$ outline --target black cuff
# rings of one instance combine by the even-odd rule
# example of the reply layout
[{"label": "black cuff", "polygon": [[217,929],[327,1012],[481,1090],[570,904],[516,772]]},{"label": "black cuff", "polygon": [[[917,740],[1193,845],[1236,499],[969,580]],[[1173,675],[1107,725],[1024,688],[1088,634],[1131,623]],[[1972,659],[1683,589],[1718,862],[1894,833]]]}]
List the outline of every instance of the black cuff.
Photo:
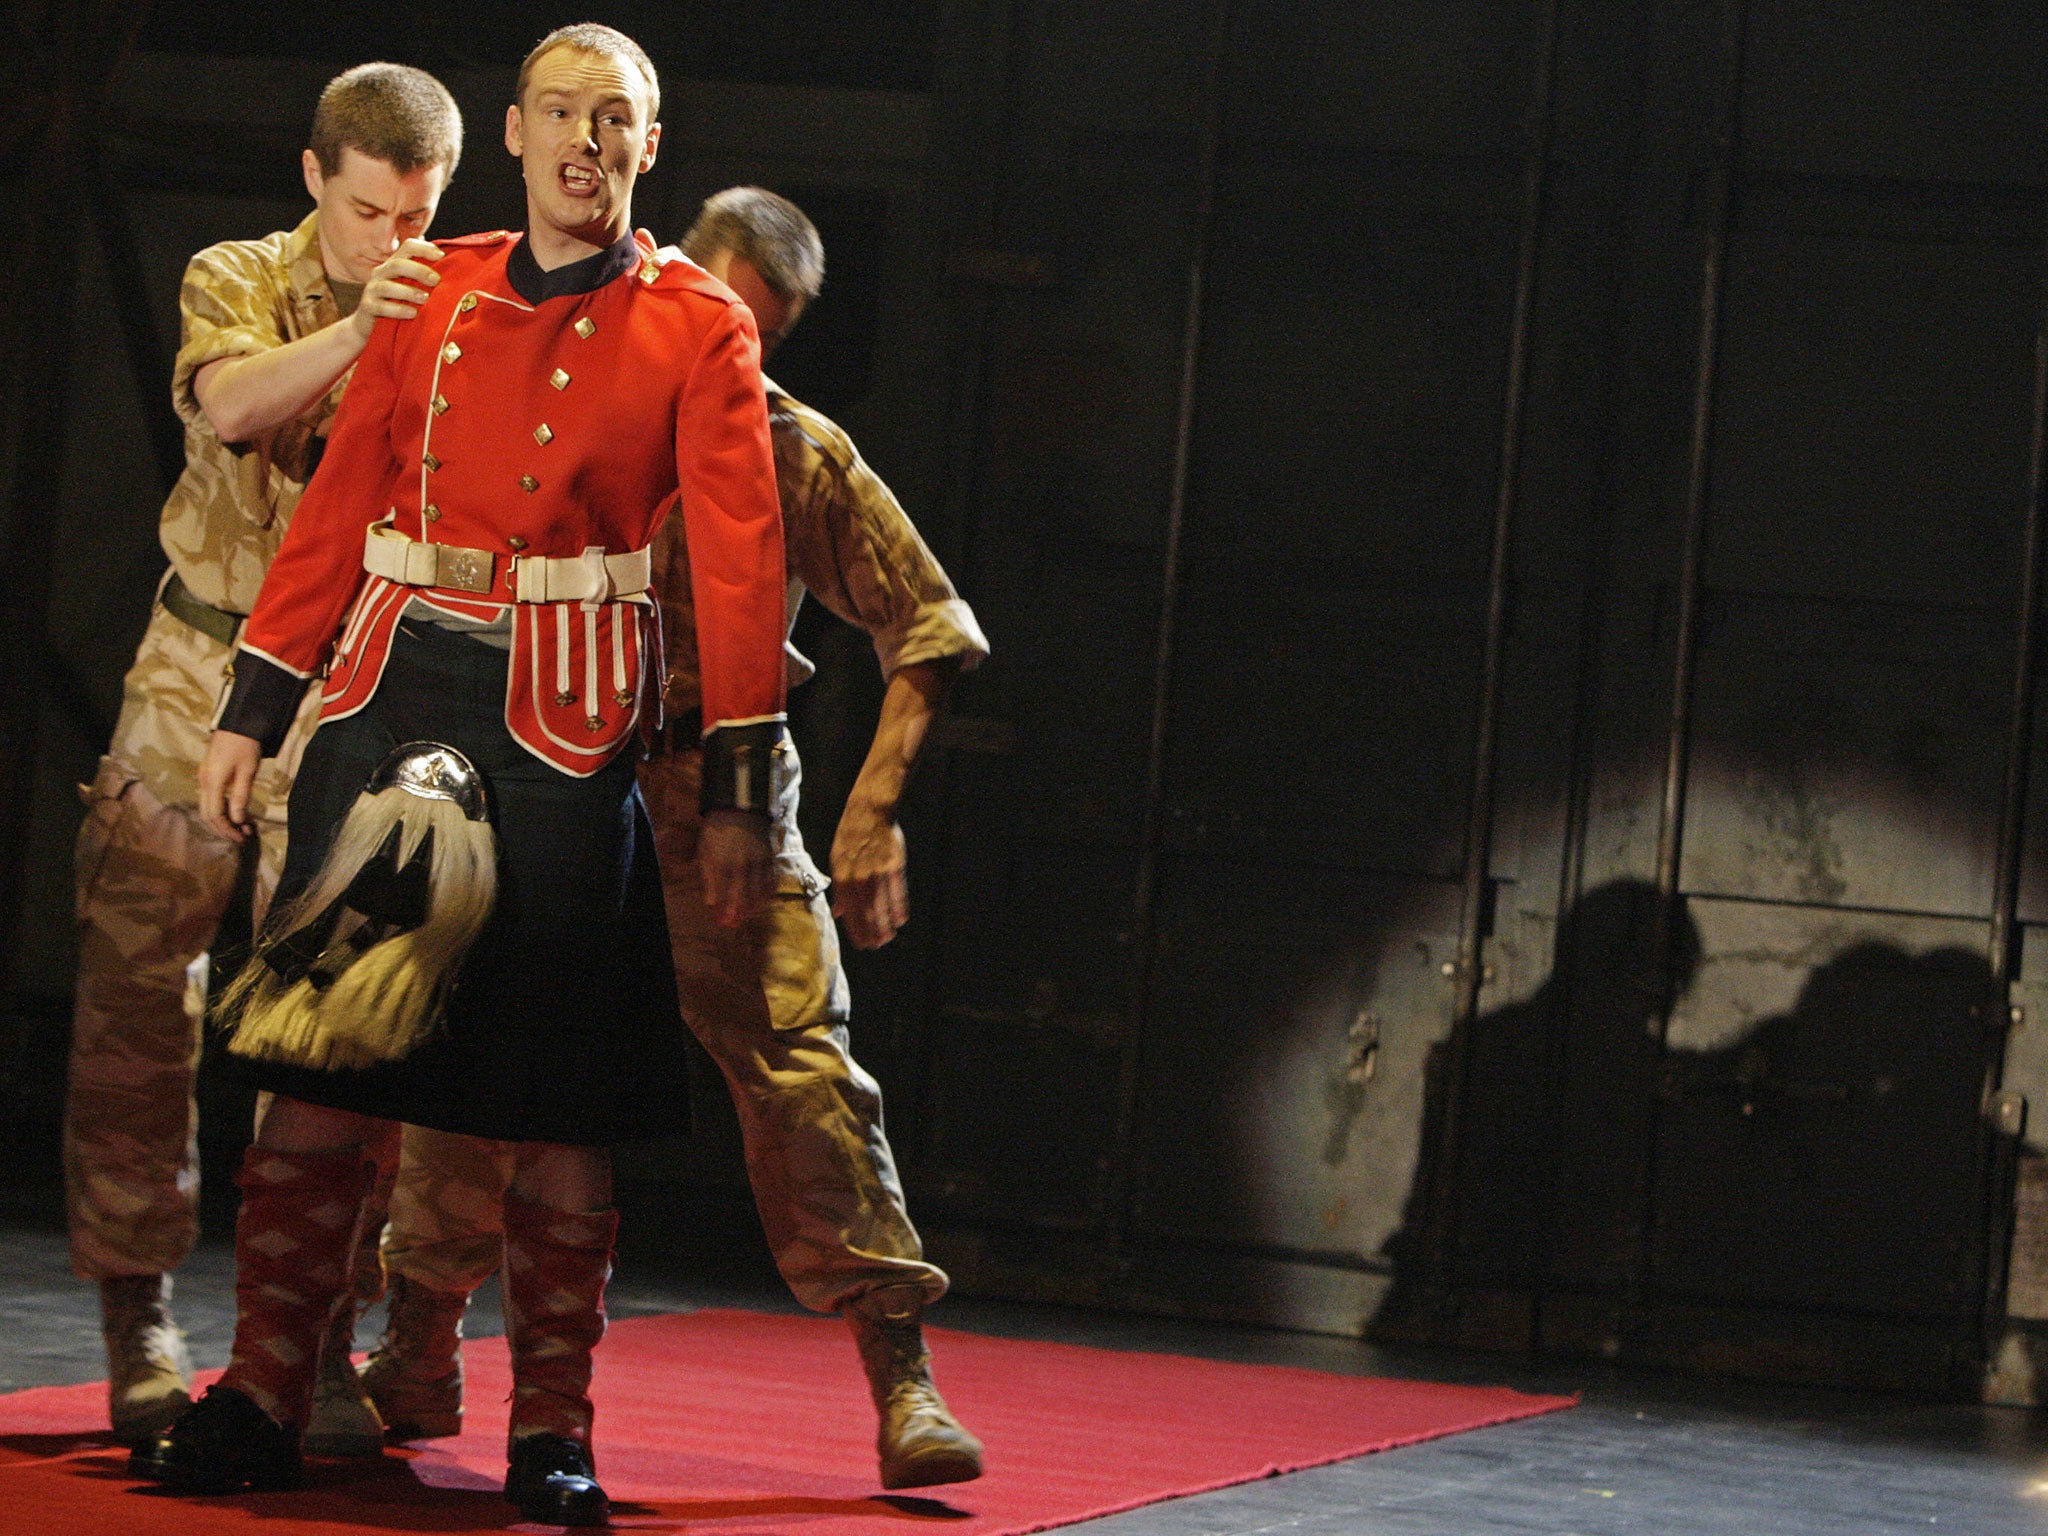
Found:
[{"label": "black cuff", "polygon": [[287,669],[246,649],[238,649],[233,662],[233,685],[215,727],[254,738],[261,744],[263,757],[275,757],[281,749],[311,679],[300,678]]},{"label": "black cuff", "polygon": [[787,752],[787,732],[782,722],[772,721],[746,725],[717,727],[704,738],[700,800],[701,811],[732,809],[772,814],[782,762]]}]

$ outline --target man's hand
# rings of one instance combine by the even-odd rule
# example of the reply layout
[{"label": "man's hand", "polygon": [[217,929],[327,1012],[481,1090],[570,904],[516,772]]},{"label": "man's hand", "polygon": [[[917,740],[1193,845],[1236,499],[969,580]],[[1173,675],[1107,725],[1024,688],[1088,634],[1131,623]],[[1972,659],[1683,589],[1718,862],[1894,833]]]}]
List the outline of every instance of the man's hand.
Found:
[{"label": "man's hand", "polygon": [[761,813],[719,808],[705,814],[698,841],[698,860],[703,880],[705,900],[723,927],[738,927],[765,905],[775,886],[768,836],[768,818]]},{"label": "man's hand", "polygon": [[358,306],[349,320],[365,345],[377,318],[412,319],[434,286],[442,280],[430,264],[440,260],[444,252],[430,242],[418,238],[409,239],[372,271]]},{"label": "man's hand", "polygon": [[831,855],[833,886],[832,912],[841,920],[852,943],[863,950],[877,948],[889,942],[908,919],[907,850],[903,832],[892,816],[885,814],[857,794],[850,796],[835,834]]},{"label": "man's hand", "polygon": [[833,913],[842,920],[853,945],[865,949],[878,948],[891,940],[908,918],[906,841],[897,820],[897,809],[911,768],[947,691],[957,663],[948,658],[904,665],[895,672],[886,689],[874,739],[848,798],[832,847]]},{"label": "man's hand", "polygon": [[245,443],[286,423],[313,407],[356,362],[369,342],[375,321],[381,317],[412,318],[439,277],[430,264],[440,259],[442,251],[424,240],[409,239],[373,270],[358,308],[349,316],[297,340],[248,354],[217,358],[201,366],[192,377],[193,396],[223,443]]},{"label": "man's hand", "polygon": [[261,745],[256,739],[230,731],[214,731],[198,773],[198,805],[203,820],[216,833],[238,844],[246,840],[249,826],[248,805],[254,778],[261,761]]}]

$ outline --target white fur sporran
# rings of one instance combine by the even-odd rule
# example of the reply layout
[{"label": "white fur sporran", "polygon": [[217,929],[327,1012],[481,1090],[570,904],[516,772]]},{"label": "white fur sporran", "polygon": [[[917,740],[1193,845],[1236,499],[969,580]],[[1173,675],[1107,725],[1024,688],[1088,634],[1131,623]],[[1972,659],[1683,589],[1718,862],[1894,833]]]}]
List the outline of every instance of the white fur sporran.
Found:
[{"label": "white fur sporran", "polygon": [[461,962],[491,914],[497,889],[497,850],[482,777],[463,755],[439,743],[407,743],[385,758],[337,830],[329,854],[305,891],[274,917],[252,957],[223,997],[217,1012],[234,1055],[318,1070],[361,1069],[402,1060],[430,1037]]}]

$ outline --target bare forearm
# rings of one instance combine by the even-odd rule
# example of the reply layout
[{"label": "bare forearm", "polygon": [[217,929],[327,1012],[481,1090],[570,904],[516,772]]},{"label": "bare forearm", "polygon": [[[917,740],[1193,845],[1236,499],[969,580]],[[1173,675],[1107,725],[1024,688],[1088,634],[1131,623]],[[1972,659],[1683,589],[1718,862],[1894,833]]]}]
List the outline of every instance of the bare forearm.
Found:
[{"label": "bare forearm", "polygon": [[849,795],[834,838],[831,860],[834,891],[833,907],[854,946],[866,949],[887,944],[908,918],[907,845],[895,813],[908,777],[957,667],[949,660],[903,666],[890,680],[869,754]]},{"label": "bare forearm", "polygon": [[931,723],[944,702],[956,668],[948,661],[914,663],[898,670],[891,679],[883,701],[875,736],[848,800],[883,818],[892,818]]},{"label": "bare forearm", "polygon": [[366,344],[367,330],[348,318],[292,342],[256,354],[218,360],[200,369],[193,382],[195,396],[222,442],[244,442],[291,421],[315,404],[354,363]]},{"label": "bare forearm", "polygon": [[220,359],[202,367],[193,378],[193,393],[221,441],[238,444],[290,421],[312,407],[356,361],[368,343],[375,322],[382,317],[409,321],[439,279],[431,264],[440,260],[440,250],[420,239],[409,239],[373,270],[353,315],[304,337],[253,355]]}]

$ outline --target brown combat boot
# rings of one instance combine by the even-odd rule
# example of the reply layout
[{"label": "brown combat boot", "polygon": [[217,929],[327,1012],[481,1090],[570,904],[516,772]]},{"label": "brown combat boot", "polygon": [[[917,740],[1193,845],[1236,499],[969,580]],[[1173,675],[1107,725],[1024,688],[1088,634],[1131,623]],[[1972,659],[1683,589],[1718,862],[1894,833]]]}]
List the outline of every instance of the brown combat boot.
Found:
[{"label": "brown combat boot", "polygon": [[304,1454],[322,1457],[364,1459],[381,1457],[385,1446],[385,1425],[351,1359],[357,1303],[353,1294],[345,1294],[338,1303],[321,1346],[311,1411],[303,1442]]},{"label": "brown combat boot", "polygon": [[892,1490],[968,1481],[983,1475],[982,1445],[952,1414],[932,1383],[929,1355],[921,1335],[922,1289],[912,1284],[875,1288],[845,1303],[841,1309],[853,1332],[879,1416],[877,1446],[883,1487]]},{"label": "brown combat boot", "polygon": [[462,1319],[469,1298],[464,1294],[437,1291],[394,1271],[388,1279],[389,1310],[386,1331],[361,1372],[361,1381],[395,1441],[457,1436],[461,1431],[463,1382],[460,1348]]},{"label": "brown combat boot", "polygon": [[125,1444],[142,1444],[168,1427],[191,1403],[192,1365],[183,1335],[175,1325],[168,1309],[173,1284],[169,1275],[151,1274],[104,1279],[99,1284],[104,1335],[109,1365],[109,1414],[115,1438]]}]

